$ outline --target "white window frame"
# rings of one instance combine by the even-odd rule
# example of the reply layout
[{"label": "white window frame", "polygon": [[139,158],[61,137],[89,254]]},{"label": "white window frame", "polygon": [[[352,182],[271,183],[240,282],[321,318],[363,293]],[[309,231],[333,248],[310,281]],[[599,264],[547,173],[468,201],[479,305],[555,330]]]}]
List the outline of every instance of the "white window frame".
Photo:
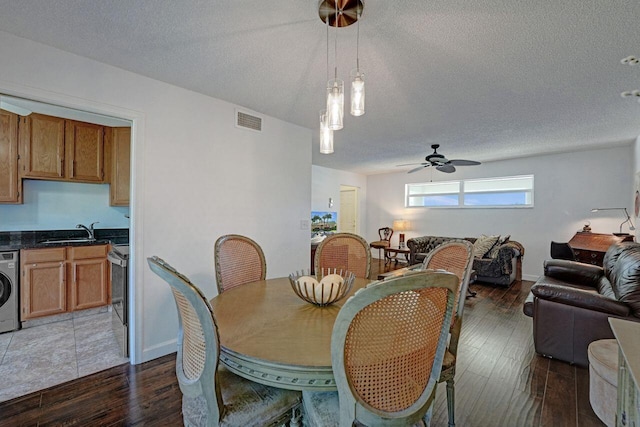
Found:
[{"label": "white window frame", "polygon": [[[534,194],[535,178],[532,173],[527,175],[521,175],[460,180],[444,181],[439,181],[432,184],[450,184],[459,183],[458,201],[458,205],[427,206],[423,205],[419,206],[414,206],[410,205],[410,198],[419,197],[426,197],[438,195],[444,195],[444,193],[426,193],[410,194],[410,190],[411,186],[428,185],[432,183],[423,182],[417,183],[409,183],[405,184],[405,208],[426,208],[445,209],[449,208],[458,209],[496,209],[500,208],[509,209],[517,208],[518,209],[534,207]],[[465,205],[465,194],[496,194],[513,192],[516,191],[523,191],[530,201],[523,205]],[[516,189],[510,188],[506,188],[502,190],[494,190],[465,192],[465,183],[488,181],[486,182],[494,182],[505,181],[523,178],[531,178],[531,188]],[[448,196],[457,193],[447,193]]]}]

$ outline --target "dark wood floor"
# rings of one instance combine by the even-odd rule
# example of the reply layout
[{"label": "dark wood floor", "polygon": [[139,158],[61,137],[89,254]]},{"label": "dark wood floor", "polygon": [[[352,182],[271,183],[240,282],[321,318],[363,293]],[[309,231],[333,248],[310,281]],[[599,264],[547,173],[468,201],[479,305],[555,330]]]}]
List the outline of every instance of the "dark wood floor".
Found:
[{"label": "dark wood floor", "polygon": [[[591,409],[588,396],[588,369],[577,367],[561,362],[540,357],[533,351],[531,319],[522,314],[522,304],[532,283],[524,281],[515,283],[509,288],[478,284],[471,286],[477,293],[476,297],[468,299],[466,303],[456,382],[456,426],[554,426],[603,426]],[[86,426],[181,425],[181,395],[175,376],[175,355],[169,355],[137,366],[124,365],[0,404],[0,426]],[[447,426],[446,398],[444,385],[440,385],[434,410],[434,417],[431,426]],[[374,259],[372,278],[385,266]]]}]

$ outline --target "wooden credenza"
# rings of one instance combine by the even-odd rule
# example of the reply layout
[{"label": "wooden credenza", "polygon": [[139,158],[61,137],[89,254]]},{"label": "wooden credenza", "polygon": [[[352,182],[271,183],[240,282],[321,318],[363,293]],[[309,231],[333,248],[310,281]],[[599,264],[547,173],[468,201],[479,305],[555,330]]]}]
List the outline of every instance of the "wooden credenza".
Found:
[{"label": "wooden credenza", "polygon": [[617,236],[612,234],[604,234],[588,232],[577,232],[568,243],[574,251],[577,261],[594,265],[602,266],[604,256],[608,248],[613,244],[624,241],[634,241],[634,235]]}]

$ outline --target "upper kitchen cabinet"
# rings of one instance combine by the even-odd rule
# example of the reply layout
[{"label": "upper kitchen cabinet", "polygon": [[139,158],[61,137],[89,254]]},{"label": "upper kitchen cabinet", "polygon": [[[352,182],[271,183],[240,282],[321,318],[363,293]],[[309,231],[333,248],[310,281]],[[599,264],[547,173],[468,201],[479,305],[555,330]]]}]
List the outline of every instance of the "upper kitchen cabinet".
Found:
[{"label": "upper kitchen cabinet", "polygon": [[65,160],[65,119],[34,113],[26,117],[22,117],[20,123],[20,147],[21,151],[20,166],[20,173],[21,177],[51,179],[63,179],[65,174],[64,164]]},{"label": "upper kitchen cabinet", "polygon": [[66,175],[67,179],[74,181],[89,182],[104,182],[104,127],[99,125],[75,121],[65,120],[65,151],[67,159],[67,168]]},{"label": "upper kitchen cabinet", "polygon": [[19,119],[18,115],[4,110],[0,110],[0,203],[22,203],[22,182],[18,177],[18,123]]},{"label": "upper kitchen cabinet", "polygon": [[110,206],[129,206],[130,202],[130,150],[131,128],[127,127],[115,127],[105,129],[106,138],[111,151],[110,162]]},{"label": "upper kitchen cabinet", "polygon": [[104,130],[103,126],[33,113],[26,117],[22,117],[19,128],[21,157],[20,162],[20,176],[24,178],[46,179],[100,183],[105,182],[104,173]]}]

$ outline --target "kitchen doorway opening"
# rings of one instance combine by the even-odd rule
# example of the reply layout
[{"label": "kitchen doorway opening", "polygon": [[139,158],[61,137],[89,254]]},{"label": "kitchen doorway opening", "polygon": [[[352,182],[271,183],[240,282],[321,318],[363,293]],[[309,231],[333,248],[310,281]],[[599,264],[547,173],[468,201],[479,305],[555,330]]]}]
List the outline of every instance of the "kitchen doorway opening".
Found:
[{"label": "kitchen doorway opening", "polygon": [[[68,375],[84,376],[94,373],[89,365],[133,363],[141,361],[136,349],[135,316],[135,251],[131,251],[128,279],[130,286],[127,296],[129,302],[129,336],[130,346],[129,357],[111,358],[111,361],[99,360],[105,353],[95,354],[95,359],[91,362],[90,348],[98,349],[98,341],[113,331],[112,313],[109,306],[69,314],[68,318],[53,319],[52,324],[45,321],[33,323],[27,328],[0,335],[0,360],[20,359],[20,345],[43,340],[49,345],[46,351],[39,351],[38,360],[43,366],[42,355],[48,353],[59,354],[64,353],[76,360],[56,369],[49,365],[50,374],[40,375],[37,384],[32,384],[31,390],[23,379],[17,382],[22,384],[13,391],[20,393],[14,397],[74,379]],[[23,117],[33,113],[114,128],[118,127],[131,128],[129,168],[130,172],[129,208],[109,206],[108,188],[106,194],[109,213],[104,215],[105,219],[96,229],[102,226],[128,229],[130,244],[135,242],[134,216],[135,172],[135,148],[136,142],[135,127],[141,125],[142,117],[130,111],[117,109],[111,106],[97,107],[95,103],[85,102],[73,98],[71,102],[62,95],[57,99],[51,99],[52,93],[40,93],[36,90],[30,93],[3,94],[11,91],[0,88],[0,108]],[[50,191],[57,184],[64,186],[64,194],[67,198],[75,185],[78,189],[78,197],[104,198],[104,184],[87,184],[52,181],[29,180],[29,191]],[[69,229],[73,229],[76,222],[87,222],[84,216],[76,218],[68,211],[59,213],[69,218]],[[87,187],[95,186],[97,193],[87,197]],[[61,348],[57,350],[50,348],[56,342],[60,342]],[[60,339],[48,336],[48,332],[60,334]],[[25,209],[23,205],[5,205],[2,209],[13,206]],[[121,217],[121,223],[113,223],[116,216]],[[40,231],[48,228],[46,219]],[[115,339],[117,352],[121,349]],[[95,212],[91,212],[85,215],[95,216]],[[31,345],[22,345],[27,350]],[[45,334],[37,339],[37,334]],[[81,202],[84,206],[90,203]],[[0,394],[0,400],[5,400]]]}]

